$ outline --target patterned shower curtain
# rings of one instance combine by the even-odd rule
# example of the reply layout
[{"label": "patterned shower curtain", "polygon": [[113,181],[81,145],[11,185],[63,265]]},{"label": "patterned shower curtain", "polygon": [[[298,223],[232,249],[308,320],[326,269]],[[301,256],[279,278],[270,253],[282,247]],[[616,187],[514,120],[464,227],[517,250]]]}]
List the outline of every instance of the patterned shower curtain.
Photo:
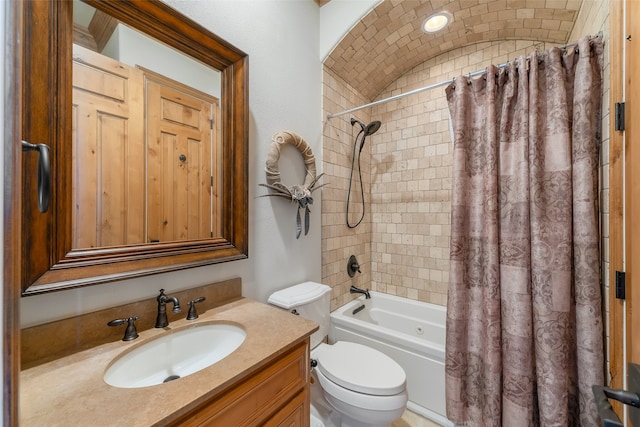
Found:
[{"label": "patterned shower curtain", "polygon": [[576,45],[523,56],[500,69],[490,66],[482,79],[457,78],[446,90],[454,130],[452,214],[446,350],[446,387],[447,415],[455,424],[469,426],[597,426],[598,414],[591,393],[592,384],[602,384],[604,375],[600,272],[598,204],[598,154],[601,140],[602,40],[583,38]]}]

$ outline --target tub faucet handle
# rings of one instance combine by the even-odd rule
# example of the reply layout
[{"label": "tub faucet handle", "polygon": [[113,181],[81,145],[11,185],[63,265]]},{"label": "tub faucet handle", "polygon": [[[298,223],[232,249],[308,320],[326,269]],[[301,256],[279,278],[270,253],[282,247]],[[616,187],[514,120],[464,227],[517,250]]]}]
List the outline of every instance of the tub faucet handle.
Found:
[{"label": "tub faucet handle", "polygon": [[137,332],[134,322],[140,319],[136,316],[132,317],[120,319],[114,319],[107,323],[108,326],[118,326],[127,323],[127,326],[122,341],[130,341],[135,339],[139,336]]},{"label": "tub faucet handle", "polygon": [[194,300],[190,301],[189,300],[188,306],[189,304],[188,316],[187,314],[186,320],[193,320],[198,318],[199,317],[197,313],[195,304],[203,301],[207,298],[203,297],[200,297]]},{"label": "tub faucet handle", "polygon": [[351,255],[348,260],[347,266],[347,270],[349,277],[353,278],[355,276],[356,272],[361,273],[360,266],[355,256],[356,255]]}]

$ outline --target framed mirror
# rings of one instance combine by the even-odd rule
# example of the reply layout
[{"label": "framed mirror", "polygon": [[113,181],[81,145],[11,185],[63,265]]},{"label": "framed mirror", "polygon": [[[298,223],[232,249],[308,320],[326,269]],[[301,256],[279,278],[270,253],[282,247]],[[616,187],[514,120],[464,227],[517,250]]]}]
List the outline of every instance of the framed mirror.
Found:
[{"label": "framed mirror", "polygon": [[24,152],[22,158],[22,296],[246,258],[248,250],[247,188],[248,130],[248,58],[246,54],[158,0],[134,1],[66,0],[57,2],[25,2],[24,22],[23,113],[23,140],[50,145],[52,194],[49,209],[41,214],[35,206],[37,195],[34,157]]}]

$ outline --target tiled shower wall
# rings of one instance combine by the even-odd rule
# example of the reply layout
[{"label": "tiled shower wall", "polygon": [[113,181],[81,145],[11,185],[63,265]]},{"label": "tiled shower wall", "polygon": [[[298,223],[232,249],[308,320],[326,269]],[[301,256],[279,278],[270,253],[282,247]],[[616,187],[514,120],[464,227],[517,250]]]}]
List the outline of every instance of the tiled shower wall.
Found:
[{"label": "tiled shower wall", "polygon": [[[370,254],[371,248],[370,161],[370,149],[382,130],[366,140],[366,148],[362,150],[361,167],[365,201],[364,217],[361,224],[354,228],[346,227],[346,203],[353,158],[354,139],[360,129],[359,125],[351,126],[350,121],[351,116],[365,123],[369,122],[370,116],[367,108],[350,115],[345,115],[325,121],[323,129],[323,182],[328,184],[322,189],[322,281],[332,287],[331,310],[335,309],[352,299],[349,290],[351,284],[364,288],[371,288]],[[323,81],[323,109],[326,114],[345,110],[368,103],[366,99],[324,66]],[[360,188],[356,157],[350,200],[350,223],[355,224],[362,215]],[[361,271],[352,280],[347,273],[347,262],[350,255],[355,255],[361,267]]]},{"label": "tiled shower wall", "polygon": [[[332,310],[352,299],[348,292],[350,284],[441,305],[446,305],[449,263],[451,165],[451,141],[445,92],[444,86],[324,121],[323,166],[328,184],[323,190],[323,223],[322,228],[323,282],[333,287]],[[545,50],[552,46],[531,41],[508,40],[501,42],[475,44],[448,52],[419,65],[394,82],[377,99],[384,98],[482,69],[489,64],[500,64],[529,53],[534,49]],[[362,153],[362,166],[366,206],[366,215],[362,225],[353,231],[345,225],[345,207],[354,131],[348,121],[353,115],[364,121],[381,120],[383,124],[379,132],[371,137]],[[337,77],[325,65],[323,88],[323,107],[326,115],[371,102],[360,95],[346,82]],[[586,0],[580,13],[570,40],[602,31],[607,35],[608,2]],[[608,102],[605,102],[603,128],[605,141],[602,152],[603,177],[608,173]],[[353,252],[362,266],[362,273],[350,280],[346,272],[347,257]],[[608,96],[608,49],[605,53],[605,101]],[[608,180],[603,179],[603,200],[608,200]],[[603,239],[609,236],[605,229]]]}]

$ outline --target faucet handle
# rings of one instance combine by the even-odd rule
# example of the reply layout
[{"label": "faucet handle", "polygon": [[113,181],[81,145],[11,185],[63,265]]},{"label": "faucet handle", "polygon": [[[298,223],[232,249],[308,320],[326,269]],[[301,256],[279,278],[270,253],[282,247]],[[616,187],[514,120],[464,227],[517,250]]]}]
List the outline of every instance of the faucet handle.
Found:
[{"label": "faucet handle", "polygon": [[353,278],[355,276],[356,272],[361,273],[360,266],[355,256],[356,255],[351,255],[348,260],[347,265],[347,270],[349,277]]},{"label": "faucet handle", "polygon": [[186,319],[187,320],[193,320],[198,318],[199,317],[196,310],[195,304],[203,301],[207,298],[203,297],[200,297],[194,300],[190,301],[189,302],[189,308],[188,315]]},{"label": "faucet handle", "polygon": [[136,316],[132,317],[121,319],[114,319],[107,323],[108,326],[117,326],[127,323],[127,327],[122,341],[130,341],[135,339],[139,336],[137,332],[134,322],[140,319]]}]

